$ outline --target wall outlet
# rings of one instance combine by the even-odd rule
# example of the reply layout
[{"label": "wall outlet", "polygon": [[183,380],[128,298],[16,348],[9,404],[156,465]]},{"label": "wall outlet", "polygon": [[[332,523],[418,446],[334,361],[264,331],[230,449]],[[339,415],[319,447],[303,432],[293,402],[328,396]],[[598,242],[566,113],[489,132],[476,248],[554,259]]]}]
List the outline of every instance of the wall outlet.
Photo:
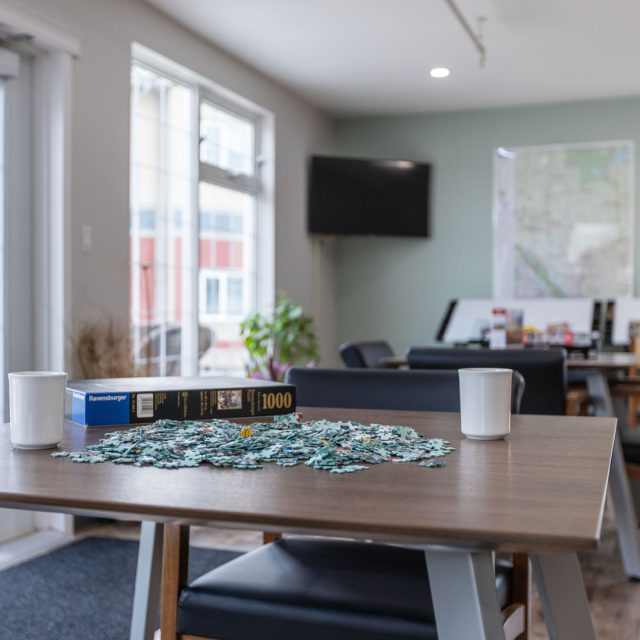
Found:
[{"label": "wall outlet", "polygon": [[81,250],[83,254],[90,254],[92,250],[93,243],[92,242],[92,225],[81,225]]}]

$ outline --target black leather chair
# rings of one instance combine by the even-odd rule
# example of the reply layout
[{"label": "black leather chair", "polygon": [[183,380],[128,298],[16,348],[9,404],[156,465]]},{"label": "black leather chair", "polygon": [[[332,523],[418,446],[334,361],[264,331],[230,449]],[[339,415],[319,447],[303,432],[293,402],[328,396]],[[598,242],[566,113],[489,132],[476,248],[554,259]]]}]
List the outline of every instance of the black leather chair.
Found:
[{"label": "black leather chair", "polygon": [[456,369],[468,367],[505,367],[518,371],[523,377],[526,384],[521,406],[521,412],[527,414],[565,415],[566,409],[567,374],[566,355],[565,349],[503,349],[497,350],[411,347],[407,352],[407,361],[410,369]]},{"label": "black leather chair", "polygon": [[[358,542],[302,538],[286,538],[239,557],[198,579],[181,592],[177,628],[184,635],[221,640],[437,640],[424,551]],[[510,567],[500,562],[495,569],[499,603],[504,609],[510,602]]]},{"label": "black leather chair", "polygon": [[[178,609],[162,616],[163,622],[177,620],[176,627],[182,638],[211,638],[225,640],[438,640],[424,551],[400,547],[332,539],[286,538],[261,547],[210,572],[180,590]],[[459,407],[459,385],[457,371],[382,371],[293,368],[287,373],[287,381],[296,385],[299,405],[358,408],[457,411]],[[518,574],[509,562],[499,562],[496,567],[496,584],[499,602],[504,610],[512,601],[512,586],[515,579],[528,584],[528,563],[526,559]],[[165,553],[171,553],[171,563],[184,556],[186,528],[170,525],[176,533],[168,536],[177,541],[172,552],[165,532]],[[518,404],[525,381],[517,373],[514,377],[514,404]],[[509,619],[515,630],[508,638],[516,638],[525,628],[516,622],[515,606]],[[162,636],[175,637],[175,630],[162,626]],[[175,606],[175,602],[163,602],[163,606]],[[527,602],[520,602],[519,615]]]},{"label": "black leather chair", "polygon": [[[365,370],[341,369],[326,369],[302,367],[294,367],[287,372],[285,381],[296,386],[297,405],[301,406],[429,411],[459,411],[460,407],[458,371]],[[519,413],[526,383],[518,372],[514,372],[512,388],[512,413]]]},{"label": "black leather chair", "polygon": [[350,368],[374,368],[385,367],[380,362],[383,358],[392,357],[395,355],[392,349],[388,343],[384,341],[354,341],[341,344],[339,347],[339,351],[346,366]]}]

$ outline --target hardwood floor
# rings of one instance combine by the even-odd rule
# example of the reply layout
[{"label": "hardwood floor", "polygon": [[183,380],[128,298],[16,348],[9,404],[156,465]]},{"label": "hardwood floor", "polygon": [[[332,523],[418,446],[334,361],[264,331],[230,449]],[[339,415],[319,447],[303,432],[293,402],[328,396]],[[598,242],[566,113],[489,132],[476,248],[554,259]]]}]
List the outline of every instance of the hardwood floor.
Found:
[{"label": "hardwood floor", "polygon": [[[601,548],[597,552],[581,555],[581,562],[597,637],[601,640],[640,640],[640,582],[631,581],[623,572],[617,546],[617,541],[611,508],[606,509]],[[191,534],[191,544],[195,546],[241,550],[250,550],[262,544],[262,536],[258,533],[194,527]],[[85,531],[82,535],[97,535],[136,539],[140,528],[134,523],[115,523],[100,527],[93,527]],[[549,640],[534,584],[534,600],[532,640]]]}]

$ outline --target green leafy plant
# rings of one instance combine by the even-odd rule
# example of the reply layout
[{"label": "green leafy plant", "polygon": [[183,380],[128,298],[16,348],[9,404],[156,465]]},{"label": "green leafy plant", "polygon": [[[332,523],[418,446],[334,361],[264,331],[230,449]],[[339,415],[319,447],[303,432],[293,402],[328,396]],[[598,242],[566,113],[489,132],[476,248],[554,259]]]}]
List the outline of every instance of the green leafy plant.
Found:
[{"label": "green leafy plant", "polygon": [[240,323],[241,335],[249,357],[247,372],[251,377],[277,381],[282,381],[287,370],[292,366],[309,364],[318,358],[318,345],[312,318],[304,314],[303,308],[284,294],[280,294],[271,317],[257,312]]}]

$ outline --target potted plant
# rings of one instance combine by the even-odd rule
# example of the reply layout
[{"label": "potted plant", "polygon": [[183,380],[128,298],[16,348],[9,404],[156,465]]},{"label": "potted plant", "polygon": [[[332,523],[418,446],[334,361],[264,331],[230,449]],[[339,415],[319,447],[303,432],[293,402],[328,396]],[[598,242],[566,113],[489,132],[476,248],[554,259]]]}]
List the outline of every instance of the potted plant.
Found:
[{"label": "potted plant", "polygon": [[81,375],[84,379],[125,377],[131,377],[145,372],[136,370],[132,349],[129,325],[107,315],[102,318],[94,320],[86,320],[79,325],[76,336],[69,336],[80,369]]},{"label": "potted plant", "polygon": [[264,315],[258,312],[245,319],[240,325],[241,335],[248,354],[247,372],[250,377],[276,381],[282,381],[288,368],[297,365],[306,365],[316,360],[318,356],[317,340],[312,318],[304,314],[302,307],[283,294],[279,294],[272,316]]}]

